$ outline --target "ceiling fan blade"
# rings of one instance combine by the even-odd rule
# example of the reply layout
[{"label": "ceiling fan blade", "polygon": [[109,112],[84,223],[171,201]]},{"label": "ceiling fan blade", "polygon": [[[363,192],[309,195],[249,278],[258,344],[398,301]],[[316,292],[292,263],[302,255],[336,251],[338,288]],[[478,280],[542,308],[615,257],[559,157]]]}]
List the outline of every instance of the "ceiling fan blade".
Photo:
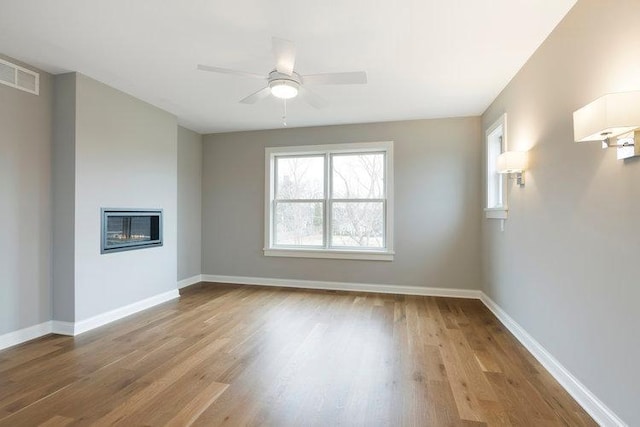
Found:
[{"label": "ceiling fan blade", "polygon": [[244,98],[238,102],[245,104],[253,104],[260,100],[261,100],[269,96],[271,92],[269,87],[265,87]]},{"label": "ceiling fan blade", "polygon": [[326,100],[316,94],[303,86],[299,86],[299,92],[302,98],[308,103],[315,108],[319,109],[327,107],[330,104]]},{"label": "ceiling fan blade", "polygon": [[291,76],[292,75],[295,63],[295,58],[296,52],[294,43],[288,40],[275,37],[272,38],[273,51],[276,61],[276,70],[281,73]]},{"label": "ceiling fan blade", "polygon": [[227,74],[259,79],[266,80],[267,78],[266,76],[248,72],[240,71],[218,67],[203,65],[198,63],[197,68],[198,70],[212,72]]},{"label": "ceiling fan blade", "polygon": [[357,84],[367,84],[367,74],[363,71],[358,72],[351,72],[331,73],[307,75],[303,76],[302,75],[303,83],[307,84],[316,85]]}]

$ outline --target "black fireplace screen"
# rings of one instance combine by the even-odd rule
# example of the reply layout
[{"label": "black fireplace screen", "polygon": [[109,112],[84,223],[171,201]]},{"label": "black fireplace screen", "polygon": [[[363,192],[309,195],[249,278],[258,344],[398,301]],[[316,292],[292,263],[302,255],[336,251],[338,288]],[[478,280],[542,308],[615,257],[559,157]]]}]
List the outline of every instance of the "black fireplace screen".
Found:
[{"label": "black fireplace screen", "polygon": [[115,209],[110,209],[102,208],[102,228],[101,253],[105,253],[144,248],[156,246],[162,246],[162,210],[155,210],[137,209],[133,210]]}]

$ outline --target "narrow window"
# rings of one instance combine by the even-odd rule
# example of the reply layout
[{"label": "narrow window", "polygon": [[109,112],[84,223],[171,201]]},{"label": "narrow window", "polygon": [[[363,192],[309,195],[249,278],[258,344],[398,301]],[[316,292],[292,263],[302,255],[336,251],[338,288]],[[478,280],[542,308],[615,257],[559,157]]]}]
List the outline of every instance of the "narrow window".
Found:
[{"label": "narrow window", "polygon": [[506,196],[504,176],[496,172],[497,157],[506,150],[506,114],[504,114],[487,130],[486,135],[486,199],[485,212],[487,218],[505,219],[508,211]]}]

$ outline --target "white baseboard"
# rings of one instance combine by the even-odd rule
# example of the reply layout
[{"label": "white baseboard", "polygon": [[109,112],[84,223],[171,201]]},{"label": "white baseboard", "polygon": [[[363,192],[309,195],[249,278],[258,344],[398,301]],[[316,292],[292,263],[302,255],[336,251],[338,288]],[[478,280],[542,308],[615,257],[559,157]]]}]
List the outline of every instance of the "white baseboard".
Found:
[{"label": "white baseboard", "polygon": [[178,289],[181,289],[194,284],[198,283],[202,281],[202,276],[200,273],[199,275],[195,275],[191,277],[184,279],[180,280],[177,285]]},{"label": "white baseboard", "polygon": [[496,303],[485,294],[481,293],[481,300],[485,305],[500,321],[544,367],[560,384],[591,416],[600,426],[611,426],[621,427],[628,426],[618,416],[601,401],[537,341]]},{"label": "white baseboard", "polygon": [[74,336],[74,323],[72,322],[60,321],[54,320],[51,321],[52,325],[52,332],[56,334],[70,336]]},{"label": "white baseboard", "polygon": [[454,289],[411,286],[403,286],[376,284],[341,282],[318,281],[306,280],[265,278],[234,276],[212,275],[204,274],[200,277],[202,281],[224,283],[268,286],[326,290],[333,290],[367,292],[377,293],[428,296],[452,297],[461,298],[472,298],[479,299],[481,294],[480,290]]},{"label": "white baseboard", "polygon": [[53,321],[53,331],[58,334],[65,335],[75,336],[88,331],[99,327],[157,305],[179,297],[179,291],[176,289],[170,291],[115,309],[84,320],[79,321],[74,323],[57,321]]},{"label": "white baseboard", "polygon": [[30,340],[52,333],[52,322],[50,321],[45,322],[15,331],[0,335],[0,350],[17,345]]},{"label": "white baseboard", "polygon": [[0,350],[17,345],[30,340],[52,333],[63,335],[74,336],[146,309],[162,303],[179,297],[179,291],[175,289],[143,300],[87,319],[79,322],[69,322],[53,320],[1,335],[0,338]]}]

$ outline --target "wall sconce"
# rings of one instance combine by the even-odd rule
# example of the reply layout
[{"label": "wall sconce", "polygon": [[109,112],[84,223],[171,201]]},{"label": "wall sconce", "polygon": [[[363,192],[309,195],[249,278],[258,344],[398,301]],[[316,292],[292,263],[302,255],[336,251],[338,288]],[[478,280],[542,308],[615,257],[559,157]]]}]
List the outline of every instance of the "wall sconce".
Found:
[{"label": "wall sconce", "polygon": [[[606,94],[573,113],[574,123],[574,142],[601,141],[603,148],[613,147],[618,149],[617,158],[622,159],[640,155],[640,91]],[[634,143],[637,139],[639,144]]]},{"label": "wall sconce", "polygon": [[524,172],[527,166],[527,159],[528,157],[527,152],[513,151],[507,151],[502,153],[497,157],[496,168],[497,172],[501,174],[515,174],[516,181],[519,186],[525,186]]}]

